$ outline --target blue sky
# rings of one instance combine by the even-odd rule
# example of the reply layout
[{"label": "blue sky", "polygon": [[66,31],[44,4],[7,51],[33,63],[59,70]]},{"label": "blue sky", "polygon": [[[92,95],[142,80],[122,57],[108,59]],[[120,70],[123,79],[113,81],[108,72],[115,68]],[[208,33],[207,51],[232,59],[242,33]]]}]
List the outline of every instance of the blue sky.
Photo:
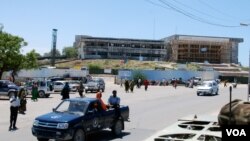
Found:
[{"label": "blue sky", "polygon": [[[244,38],[244,42],[239,44],[239,61],[245,66],[249,65],[250,28],[250,26],[240,26],[240,22],[250,24],[250,17],[249,0],[186,0],[39,0],[0,0],[0,23],[4,24],[4,31],[24,38],[28,42],[28,46],[23,48],[24,53],[28,52],[34,49],[42,55],[51,50],[52,30],[54,28],[58,29],[57,48],[61,51],[64,46],[72,46],[76,35],[87,35],[101,37],[134,38],[139,39],[159,39],[176,34],[211,36]],[[239,27],[230,27],[232,26],[237,26]]]}]

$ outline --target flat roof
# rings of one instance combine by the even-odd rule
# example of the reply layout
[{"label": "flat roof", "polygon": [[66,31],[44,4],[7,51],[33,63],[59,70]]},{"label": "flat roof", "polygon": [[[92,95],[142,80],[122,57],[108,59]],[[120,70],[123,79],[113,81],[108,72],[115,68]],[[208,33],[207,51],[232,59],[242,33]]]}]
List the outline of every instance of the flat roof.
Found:
[{"label": "flat roof", "polygon": [[125,38],[120,38],[106,37],[94,37],[85,35],[81,35],[76,35],[76,37],[78,36],[78,38],[80,37],[82,39],[98,40],[112,40],[117,41],[117,40],[121,41],[125,41],[138,42],[152,42],[161,43],[165,42],[163,40],[159,40],[145,39],[139,39]]},{"label": "flat roof", "polygon": [[195,40],[210,41],[231,41],[238,42],[242,42],[245,40],[242,38],[226,37],[210,36],[206,36],[190,35],[186,35],[177,34],[170,36],[162,39],[167,40],[174,40],[172,39],[181,40]]}]

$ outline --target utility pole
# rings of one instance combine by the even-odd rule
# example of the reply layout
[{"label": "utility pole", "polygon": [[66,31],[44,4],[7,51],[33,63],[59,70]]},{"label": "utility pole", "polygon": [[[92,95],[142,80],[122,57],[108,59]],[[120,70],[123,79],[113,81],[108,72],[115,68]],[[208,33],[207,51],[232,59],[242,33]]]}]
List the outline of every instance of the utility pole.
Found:
[{"label": "utility pole", "polygon": [[229,106],[229,123],[231,126],[232,120],[231,121],[232,117],[231,119],[232,116],[232,86],[230,86],[229,89],[230,94],[229,97],[229,103],[230,101]]},{"label": "utility pole", "polygon": [[57,29],[53,29],[52,32],[52,43],[51,58],[51,66],[55,66],[55,62],[56,52],[56,48],[57,34]]},{"label": "utility pole", "polygon": [[247,101],[249,101],[250,89],[250,49],[249,51],[249,65],[248,69],[249,69],[248,82],[248,90]]},{"label": "utility pole", "polygon": [[[249,52],[249,69],[248,74],[249,72],[248,77],[248,86],[247,97],[247,101],[249,101],[250,91],[250,49]],[[244,27],[250,26],[250,24],[248,23],[240,23],[240,26],[246,26]]]}]

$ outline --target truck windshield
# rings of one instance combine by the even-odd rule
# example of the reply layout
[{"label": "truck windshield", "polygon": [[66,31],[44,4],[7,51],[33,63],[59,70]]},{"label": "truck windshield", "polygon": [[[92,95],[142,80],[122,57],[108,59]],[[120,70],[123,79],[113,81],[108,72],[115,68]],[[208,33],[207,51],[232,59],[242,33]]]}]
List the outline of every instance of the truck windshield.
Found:
[{"label": "truck windshield", "polygon": [[88,105],[86,102],[80,101],[66,101],[68,100],[64,101],[56,108],[55,112],[58,112],[69,113],[83,115],[85,112],[87,108],[87,104]]}]

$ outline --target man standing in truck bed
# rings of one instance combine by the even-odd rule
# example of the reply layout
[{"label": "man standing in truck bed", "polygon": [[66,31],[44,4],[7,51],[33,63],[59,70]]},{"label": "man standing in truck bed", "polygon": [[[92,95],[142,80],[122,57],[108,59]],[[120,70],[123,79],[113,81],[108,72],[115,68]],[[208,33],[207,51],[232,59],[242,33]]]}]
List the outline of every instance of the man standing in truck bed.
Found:
[{"label": "man standing in truck bed", "polygon": [[120,115],[120,109],[119,111],[120,103],[120,99],[121,98],[117,97],[117,92],[118,91],[114,90],[112,92],[113,95],[109,97],[108,102],[108,103],[110,107],[115,109],[116,113],[116,116],[119,117]]}]

